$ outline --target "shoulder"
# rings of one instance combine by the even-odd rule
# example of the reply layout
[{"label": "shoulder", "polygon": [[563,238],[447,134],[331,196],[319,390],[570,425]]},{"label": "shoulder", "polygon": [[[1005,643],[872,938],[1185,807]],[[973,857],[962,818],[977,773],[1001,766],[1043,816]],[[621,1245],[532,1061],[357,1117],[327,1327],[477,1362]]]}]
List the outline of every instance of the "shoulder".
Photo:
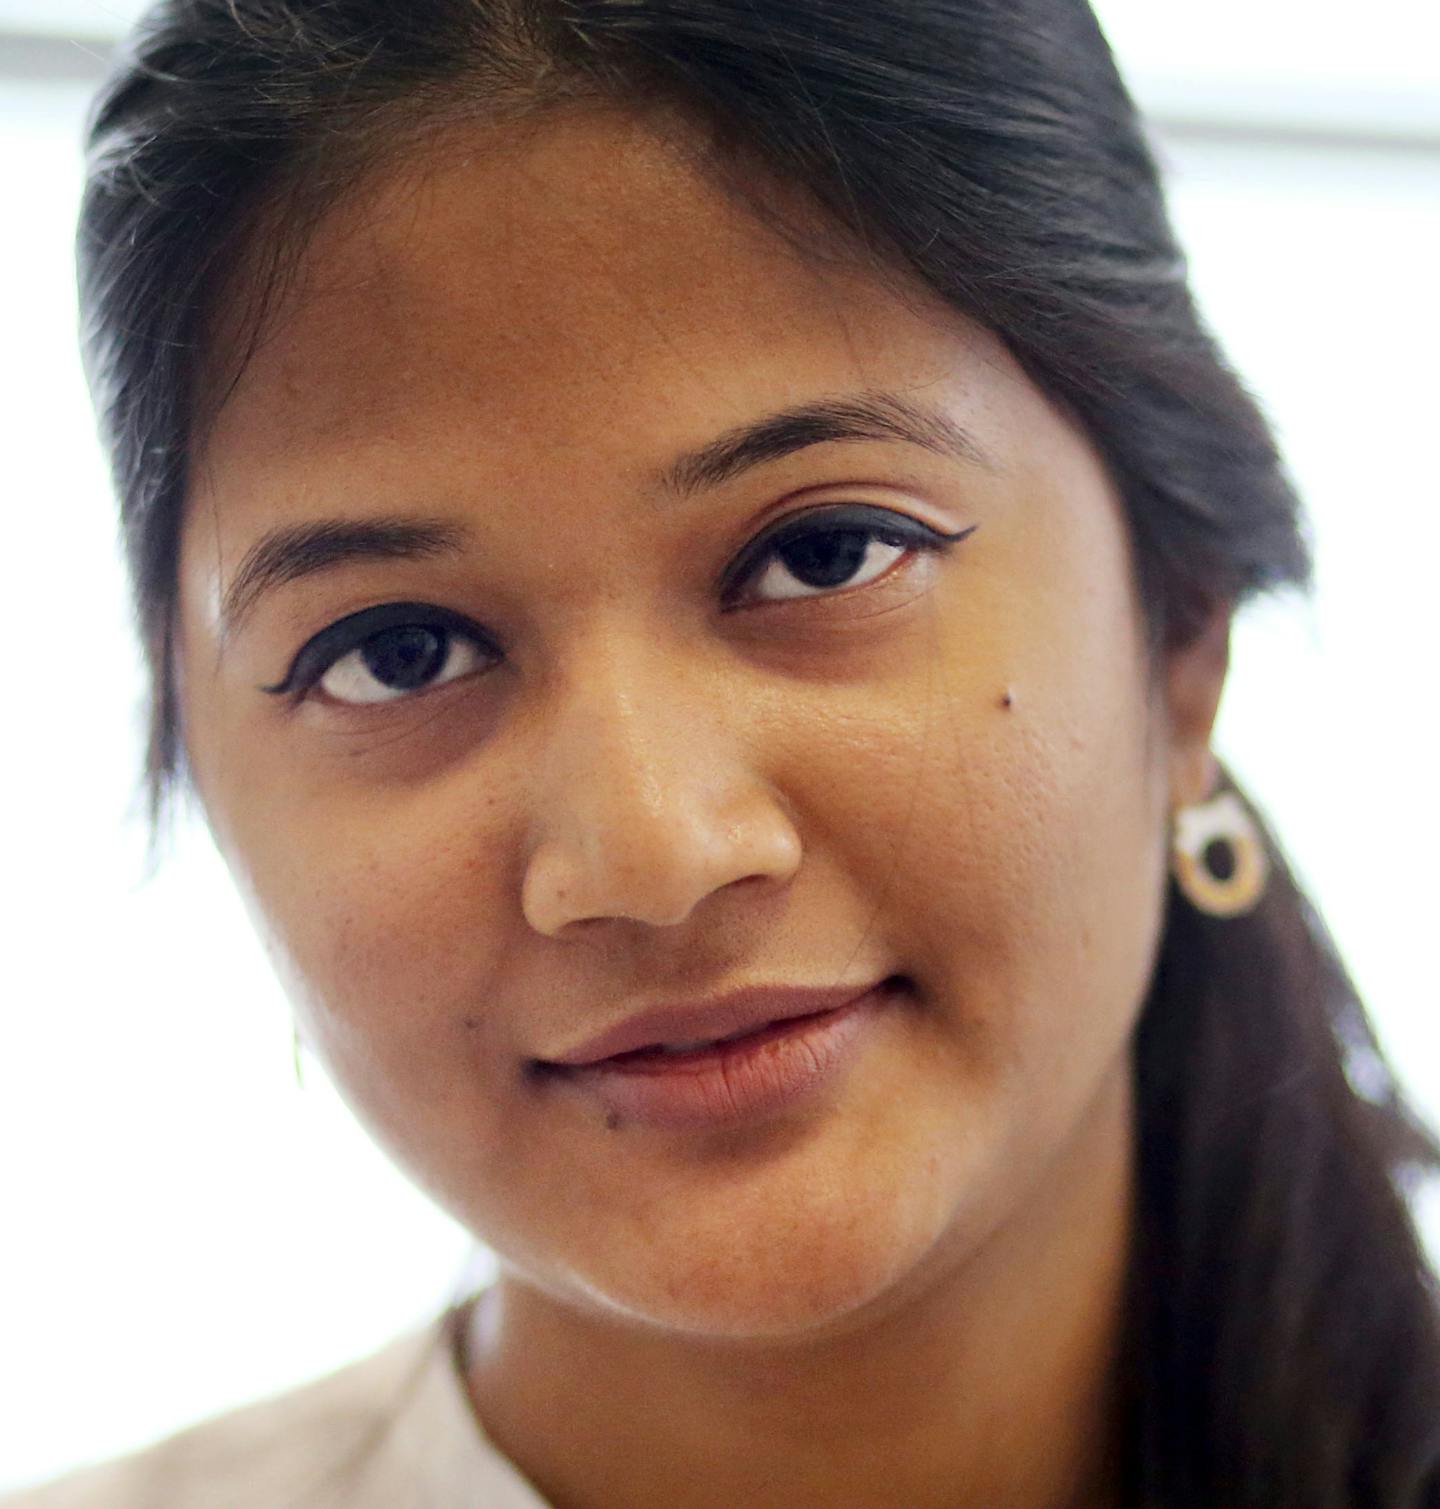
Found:
[{"label": "shoulder", "polygon": [[[369,1505],[372,1491],[383,1491],[384,1463],[394,1455],[396,1441],[424,1431],[415,1412],[435,1403],[437,1365],[448,1367],[447,1322],[401,1338],[375,1354],[305,1386],[195,1425],[150,1448],[0,1500],[0,1509],[202,1509],[223,1503],[229,1509],[283,1509],[287,1506]],[[363,1502],[353,1491],[361,1478],[366,1485]]]}]

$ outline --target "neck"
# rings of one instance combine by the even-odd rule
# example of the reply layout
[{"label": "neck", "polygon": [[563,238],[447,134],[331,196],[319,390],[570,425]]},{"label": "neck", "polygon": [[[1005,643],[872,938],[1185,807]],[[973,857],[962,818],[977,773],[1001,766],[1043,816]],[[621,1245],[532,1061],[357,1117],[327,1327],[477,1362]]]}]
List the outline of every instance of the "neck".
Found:
[{"label": "neck", "polygon": [[1128,1064],[1122,1064],[1023,1208],[979,1249],[957,1255],[937,1250],[883,1313],[859,1317],[841,1333],[752,1350],[648,1332],[561,1302],[505,1271],[472,1315],[467,1366],[470,1389],[486,1433],[557,1509],[635,1509],[660,1502],[682,1509],[789,1509],[796,1504],[862,1503],[882,1509],[1109,1509],[1118,1502],[1120,1433],[1119,1358],[1131,1224],[1133,1134]]}]

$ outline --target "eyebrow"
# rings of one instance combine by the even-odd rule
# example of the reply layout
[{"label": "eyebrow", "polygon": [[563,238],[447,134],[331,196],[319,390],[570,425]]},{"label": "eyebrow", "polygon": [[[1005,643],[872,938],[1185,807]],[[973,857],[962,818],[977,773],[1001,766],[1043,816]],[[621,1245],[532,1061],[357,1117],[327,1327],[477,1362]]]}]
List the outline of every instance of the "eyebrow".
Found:
[{"label": "eyebrow", "polygon": [[[839,441],[899,441],[994,472],[998,468],[969,432],[948,415],[888,392],[870,392],[810,401],[740,425],[670,463],[653,479],[660,489],[677,498],[689,498],[722,485],[754,467],[779,460],[815,445]],[[368,520],[324,519],[280,527],[264,535],[246,554],[222,597],[221,615],[222,634],[232,633],[265,594],[307,576],[355,562],[420,559],[460,554],[470,536],[464,528],[449,521],[406,516]]]},{"label": "eyebrow", "polygon": [[459,554],[468,538],[465,529],[446,521],[408,518],[383,518],[374,520],[321,520],[281,527],[264,535],[246,554],[223,596],[220,619],[225,634],[232,633],[261,597],[279,587],[318,572],[359,561],[416,559]]},{"label": "eyebrow", "polygon": [[699,449],[677,459],[656,480],[665,491],[685,498],[722,484],[755,465],[776,461],[813,445],[837,441],[902,441],[992,472],[998,468],[965,428],[941,411],[921,406],[894,393],[874,391],[848,396],[814,401],[783,410],[726,432]]}]

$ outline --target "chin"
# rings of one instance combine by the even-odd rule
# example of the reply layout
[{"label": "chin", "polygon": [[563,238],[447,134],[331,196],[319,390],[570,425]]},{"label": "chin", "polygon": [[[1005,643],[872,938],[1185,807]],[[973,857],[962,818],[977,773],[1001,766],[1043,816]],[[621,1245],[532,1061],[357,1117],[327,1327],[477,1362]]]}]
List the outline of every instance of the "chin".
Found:
[{"label": "chin", "polygon": [[578,1284],[588,1303],[640,1326],[717,1342],[755,1343],[822,1339],[870,1322],[899,1303],[920,1281],[936,1248],[937,1231],[887,1202],[886,1209],[867,1212],[849,1202],[828,1221],[796,1211],[750,1234],[736,1226],[710,1240],[649,1245],[644,1255],[602,1274],[594,1269],[571,1275],[570,1290]]},{"label": "chin", "polygon": [[857,1273],[834,1279],[831,1275],[809,1275],[804,1282],[791,1281],[764,1286],[748,1278],[726,1285],[719,1274],[710,1274],[703,1287],[697,1282],[681,1293],[627,1283],[622,1292],[590,1290],[589,1298],[607,1311],[641,1327],[697,1339],[741,1344],[813,1339],[843,1332],[880,1301],[891,1285],[878,1274],[865,1281]]}]

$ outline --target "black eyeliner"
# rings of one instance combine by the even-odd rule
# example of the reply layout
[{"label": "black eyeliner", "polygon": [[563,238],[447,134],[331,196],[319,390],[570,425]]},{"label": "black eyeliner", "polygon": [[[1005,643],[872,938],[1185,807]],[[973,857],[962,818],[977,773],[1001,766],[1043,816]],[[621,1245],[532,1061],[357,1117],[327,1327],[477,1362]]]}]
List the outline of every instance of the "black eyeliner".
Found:
[{"label": "black eyeliner", "polygon": [[[280,683],[257,688],[269,696],[301,695],[315,685],[334,664],[374,634],[401,627],[434,628],[459,635],[497,654],[494,643],[469,620],[449,609],[410,601],[381,604],[352,613],[320,630],[299,649]],[[718,587],[723,599],[755,574],[755,569],[764,558],[791,541],[811,534],[850,529],[868,534],[884,543],[935,552],[943,551],[975,532],[977,525],[949,534],[889,509],[868,505],[843,504],[813,509],[788,518],[750,544],[722,576]]]},{"label": "black eyeliner", "polygon": [[360,610],[334,622],[308,640],[297,652],[283,679],[274,685],[259,687],[260,691],[273,696],[300,694],[314,686],[334,664],[374,634],[401,627],[432,628],[457,634],[495,653],[494,644],[471,621],[452,611],[432,605],[414,602],[394,602]]},{"label": "black eyeliner", "polygon": [[815,533],[837,532],[849,529],[869,534],[884,543],[937,552],[945,551],[974,532],[980,526],[974,525],[954,533],[946,533],[893,510],[872,505],[842,504],[829,507],[820,507],[786,518],[767,534],[763,534],[743,551],[739,559],[727,569],[718,586],[723,599],[735,588],[750,579],[756,566],[769,554],[793,540]]}]

